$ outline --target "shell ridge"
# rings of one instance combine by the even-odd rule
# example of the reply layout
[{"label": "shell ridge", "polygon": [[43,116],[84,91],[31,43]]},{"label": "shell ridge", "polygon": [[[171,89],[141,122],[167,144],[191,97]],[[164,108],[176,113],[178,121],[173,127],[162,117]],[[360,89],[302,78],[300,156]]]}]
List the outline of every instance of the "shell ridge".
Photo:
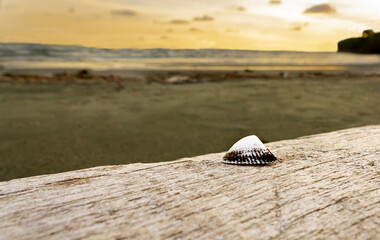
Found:
[{"label": "shell ridge", "polygon": [[236,142],[229,150],[224,156],[222,160],[223,163],[241,165],[262,165],[273,162],[277,159],[265,146],[256,135],[252,135],[243,138]]}]

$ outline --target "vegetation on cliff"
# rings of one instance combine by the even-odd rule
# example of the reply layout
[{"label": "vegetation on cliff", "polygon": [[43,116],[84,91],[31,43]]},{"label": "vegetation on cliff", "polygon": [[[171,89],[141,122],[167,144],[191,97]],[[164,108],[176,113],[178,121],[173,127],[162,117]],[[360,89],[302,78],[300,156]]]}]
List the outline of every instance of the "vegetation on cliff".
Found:
[{"label": "vegetation on cliff", "polygon": [[362,37],[356,38],[351,38],[343,40],[338,43],[338,52],[345,52],[362,53],[369,54],[380,53],[380,32],[376,33],[371,30],[365,30],[362,35]]}]

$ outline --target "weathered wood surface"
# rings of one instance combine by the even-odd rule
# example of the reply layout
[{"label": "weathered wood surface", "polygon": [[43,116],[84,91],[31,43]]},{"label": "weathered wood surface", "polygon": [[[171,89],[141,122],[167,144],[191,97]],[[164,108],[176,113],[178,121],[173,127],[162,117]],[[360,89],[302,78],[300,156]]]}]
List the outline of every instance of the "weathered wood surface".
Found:
[{"label": "weathered wood surface", "polygon": [[212,154],[170,162],[151,164],[134,164],[122,166],[107,166],[64,173],[19,179],[0,183],[0,239],[125,239],[264,239],[380,239],[380,172],[379,168],[380,150],[380,125],[352,129],[266,144],[280,160],[272,166],[256,167],[227,165],[219,163],[223,153]]}]

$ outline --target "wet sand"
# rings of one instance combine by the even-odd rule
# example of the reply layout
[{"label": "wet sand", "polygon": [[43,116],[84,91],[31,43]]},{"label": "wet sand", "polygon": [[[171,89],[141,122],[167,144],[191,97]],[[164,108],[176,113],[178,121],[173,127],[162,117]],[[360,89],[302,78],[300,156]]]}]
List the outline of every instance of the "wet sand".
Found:
[{"label": "wet sand", "polygon": [[167,161],[214,152],[225,151],[237,140],[246,135],[256,134],[265,142],[295,138],[301,136],[347,128],[380,123],[380,77],[309,74],[285,76],[280,77],[277,73],[270,77],[266,76],[233,75],[220,77],[216,75],[211,77],[222,81],[210,81],[210,76],[203,75],[196,79],[204,79],[195,84],[162,84],[169,78],[156,75],[150,81],[131,79],[100,80],[96,77],[89,80],[61,81],[55,76],[45,81],[8,78],[0,82],[0,180],[52,173],[103,165],[125,164],[133,162],[152,162]]}]

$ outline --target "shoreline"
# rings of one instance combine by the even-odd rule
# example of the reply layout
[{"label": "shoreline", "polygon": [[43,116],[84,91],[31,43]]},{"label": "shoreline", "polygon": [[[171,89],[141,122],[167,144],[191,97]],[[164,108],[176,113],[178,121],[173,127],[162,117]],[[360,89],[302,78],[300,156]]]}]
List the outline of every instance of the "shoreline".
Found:
[{"label": "shoreline", "polygon": [[49,82],[81,82],[85,81],[88,83],[100,81],[107,82],[114,82],[135,81],[151,83],[153,82],[169,84],[196,83],[225,81],[232,79],[297,79],[308,78],[312,79],[335,78],[375,78],[380,77],[380,73],[368,73],[361,71],[316,70],[310,70],[288,71],[284,70],[256,71],[248,69],[240,71],[218,70],[177,70],[173,71],[167,70],[117,70],[115,71],[111,70],[103,71],[99,70],[77,69],[69,69],[65,70],[61,69],[16,69],[8,71],[0,71],[0,82],[42,83]]}]

